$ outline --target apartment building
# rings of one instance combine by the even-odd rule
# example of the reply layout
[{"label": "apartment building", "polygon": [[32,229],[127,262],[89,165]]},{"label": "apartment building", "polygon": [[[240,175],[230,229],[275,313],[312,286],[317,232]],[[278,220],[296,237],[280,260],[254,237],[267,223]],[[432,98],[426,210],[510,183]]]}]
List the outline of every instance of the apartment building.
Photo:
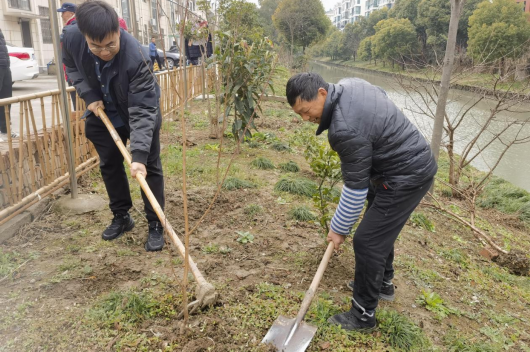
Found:
[{"label": "apartment building", "polygon": [[367,2],[366,0],[343,0],[337,3],[336,3],[333,9],[333,17],[331,17],[332,23],[336,28],[342,29],[349,23],[353,23],[359,20],[363,16],[365,15],[365,6]]},{"label": "apartment building", "polygon": [[[7,41],[15,46],[28,47],[33,47],[41,72],[45,72],[47,64],[54,58],[50,15],[56,15],[61,26],[63,26],[59,15],[50,13],[48,0],[0,0],[0,27]],[[187,6],[190,17],[197,19],[205,17],[196,7],[196,0],[158,0],[159,10],[161,15],[160,21],[157,10],[157,0],[104,0],[112,6],[120,17],[126,21],[130,32],[143,44],[147,44],[152,36],[158,36],[162,35],[165,47],[169,48],[174,40],[179,40],[176,31],[176,25],[183,17]],[[57,9],[61,6],[63,2],[71,2],[80,5],[84,0],[52,0],[57,2]]]}]

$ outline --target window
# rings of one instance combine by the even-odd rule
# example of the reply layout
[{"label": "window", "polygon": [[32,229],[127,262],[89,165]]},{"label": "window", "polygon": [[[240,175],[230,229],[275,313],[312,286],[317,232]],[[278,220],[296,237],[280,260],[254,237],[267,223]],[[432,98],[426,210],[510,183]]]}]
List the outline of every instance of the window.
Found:
[{"label": "window", "polygon": [[131,24],[131,17],[129,8],[129,4],[128,0],[121,0],[122,13],[122,17],[126,23],[128,28],[130,29],[132,27]]},{"label": "window", "polygon": [[157,1],[155,0],[151,0],[151,25],[153,29],[153,31],[157,32],[158,30],[158,20],[157,5]]},{"label": "window", "polygon": [[43,16],[48,18],[42,18],[40,19],[41,27],[43,42],[45,44],[53,44],[51,27],[51,23],[49,17],[49,8],[40,6],[38,7],[39,11],[39,16]]},{"label": "window", "polygon": [[23,10],[31,11],[30,2],[30,0],[9,0],[9,7]]}]

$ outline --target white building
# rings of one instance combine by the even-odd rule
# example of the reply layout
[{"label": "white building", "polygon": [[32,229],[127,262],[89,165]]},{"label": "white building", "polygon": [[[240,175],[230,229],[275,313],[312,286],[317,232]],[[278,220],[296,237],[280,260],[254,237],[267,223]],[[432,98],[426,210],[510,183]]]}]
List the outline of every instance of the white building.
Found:
[{"label": "white building", "polygon": [[[332,22],[335,27],[342,29],[349,23],[353,23],[359,20],[361,17],[366,15],[366,11],[365,8],[369,1],[377,1],[375,0],[342,0],[335,4],[333,9],[333,13]],[[392,0],[380,0],[383,1],[394,1]]]},{"label": "white building", "polygon": [[365,5],[365,16],[368,16],[371,12],[385,8],[391,9],[395,2],[395,0],[366,0]]},{"label": "white building", "polygon": [[[0,0],[0,26],[7,42],[15,46],[28,47],[33,47],[41,72],[45,72],[46,66],[54,57],[52,39],[52,34],[49,15],[56,15],[60,24],[62,24],[59,14],[50,14],[48,0]],[[191,16],[197,18],[203,15],[196,9],[196,0],[159,0],[161,8],[161,18],[160,22],[157,13],[157,0],[105,0],[115,9],[119,16],[125,20],[129,28],[129,32],[134,35],[142,44],[147,44],[152,36],[163,36],[165,48],[169,48],[175,38],[177,25],[183,15],[187,5]],[[56,0],[58,9],[64,2],[70,2],[80,5],[83,0],[65,0],[60,2]],[[163,14],[167,14],[168,18]]]}]

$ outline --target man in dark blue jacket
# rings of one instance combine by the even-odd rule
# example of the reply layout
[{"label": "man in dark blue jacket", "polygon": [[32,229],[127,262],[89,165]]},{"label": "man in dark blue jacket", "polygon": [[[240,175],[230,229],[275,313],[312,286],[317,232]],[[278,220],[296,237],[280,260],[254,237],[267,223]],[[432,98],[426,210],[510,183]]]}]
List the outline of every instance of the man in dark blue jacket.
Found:
[{"label": "man in dark blue jacket", "polygon": [[427,142],[418,130],[404,115],[387,96],[385,91],[361,79],[345,79],[336,84],[328,84],[316,73],[302,73],[292,77],[287,83],[286,94],[291,107],[305,120],[319,124],[317,135],[328,129],[329,144],[340,156],[344,184],[339,204],[333,218],[327,238],[337,250],[351,230],[368,200],[365,214],[356,231],[353,240],[355,256],[355,280],[347,285],[353,290],[352,307],[350,311],[332,316],[328,321],[349,330],[361,330],[375,328],[375,311],[379,299],[394,300],[393,275],[394,243],[410,215],[427,192],[437,171],[437,166]]},{"label": "man in dark blue jacket", "polygon": [[[10,59],[5,39],[0,28],[0,99],[8,98],[12,97],[12,77],[10,69]],[[8,140],[7,131],[6,117],[5,110],[5,106],[0,106],[0,142]],[[13,134],[12,133],[13,137],[18,136],[17,134]],[[8,108],[11,106],[9,104]]]},{"label": "man in dark blue jacket", "polygon": [[[114,215],[112,222],[101,235],[104,240],[113,240],[134,227],[134,222],[128,212],[132,205],[127,176],[123,164],[123,157],[103,123],[98,117],[98,108],[103,108],[125,144],[129,138],[132,157],[131,175],[135,177],[137,173],[143,174],[160,205],[164,207],[164,182],[160,157],[160,145],[159,136],[162,119],[159,104],[160,90],[151,69],[152,65],[147,52],[142,49],[138,41],[119,27],[119,20],[113,8],[103,1],[90,1],[82,4],[76,11],[77,24],[68,27],[63,36],[63,59],[69,79],[75,87],[79,95],[87,103],[86,132],[87,138],[93,143],[100,157],[100,168],[110,201],[110,208]],[[149,251],[161,250],[164,244],[163,229],[151,205],[142,191],[149,228],[145,249]]]}]

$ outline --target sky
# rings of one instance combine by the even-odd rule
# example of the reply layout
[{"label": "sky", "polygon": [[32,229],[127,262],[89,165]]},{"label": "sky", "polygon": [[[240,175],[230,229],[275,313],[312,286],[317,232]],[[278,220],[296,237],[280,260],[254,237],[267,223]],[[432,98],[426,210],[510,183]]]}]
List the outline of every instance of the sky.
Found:
[{"label": "sky", "polygon": [[[338,0],[321,0],[323,4],[326,11],[332,9],[335,4],[336,3],[340,1]],[[248,0],[251,2],[258,4],[258,0]]]}]

